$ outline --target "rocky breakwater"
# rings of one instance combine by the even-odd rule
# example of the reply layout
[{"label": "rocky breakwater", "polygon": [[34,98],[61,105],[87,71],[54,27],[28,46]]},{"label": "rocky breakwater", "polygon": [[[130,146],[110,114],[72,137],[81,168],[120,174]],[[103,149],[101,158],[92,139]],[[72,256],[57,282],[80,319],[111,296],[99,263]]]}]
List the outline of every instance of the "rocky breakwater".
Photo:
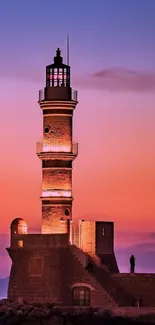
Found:
[{"label": "rocky breakwater", "polygon": [[104,325],[120,324],[124,325],[133,324],[154,324],[155,320],[155,313],[150,313],[149,315],[143,311],[143,318],[139,309],[139,314],[132,316],[127,315],[127,309],[125,315],[124,311],[118,308],[117,310],[112,310],[100,309],[88,307],[72,307],[56,306],[51,303],[42,304],[38,303],[31,304],[25,303],[20,304],[18,303],[11,303],[7,300],[0,300],[0,325],[87,325],[85,324],[94,325],[99,325],[104,323]]},{"label": "rocky breakwater", "polygon": [[[85,308],[75,307],[55,306],[54,304],[50,303],[43,304],[39,303],[27,304],[29,303],[11,303],[7,300],[0,300],[0,325],[35,325],[33,324],[40,325],[70,325],[75,324],[80,325],[82,321],[82,323],[91,319],[92,321],[92,316],[100,310],[94,309],[90,307],[83,307]],[[88,325],[91,325],[90,321]],[[79,318],[80,317],[80,324],[79,322]],[[83,318],[81,319],[80,315]]]},{"label": "rocky breakwater", "polygon": [[[22,303],[23,304],[17,303],[10,303],[9,301],[5,300],[1,300],[0,303],[0,325],[6,324],[7,325],[17,325],[19,324],[28,325],[34,324],[34,323],[39,325],[46,324],[46,320],[48,325],[49,324],[59,324],[58,318],[57,321],[55,316],[58,316],[54,311],[54,305],[52,304],[44,304],[36,303],[32,304]],[[47,321],[51,319],[50,323]]]}]

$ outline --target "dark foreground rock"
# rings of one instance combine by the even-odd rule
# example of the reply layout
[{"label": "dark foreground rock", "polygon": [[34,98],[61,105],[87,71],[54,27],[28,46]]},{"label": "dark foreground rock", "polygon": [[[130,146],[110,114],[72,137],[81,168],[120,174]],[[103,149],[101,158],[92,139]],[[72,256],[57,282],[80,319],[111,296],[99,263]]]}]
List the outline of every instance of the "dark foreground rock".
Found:
[{"label": "dark foreground rock", "polygon": [[117,325],[140,324],[155,324],[155,309],[127,308],[118,308],[110,310],[93,308],[89,307],[68,307],[56,306],[50,303],[46,304],[36,303],[32,304],[18,303],[10,303],[6,300],[0,300],[0,325],[36,325],[88,325],[101,325],[103,324],[108,325],[119,324]]}]

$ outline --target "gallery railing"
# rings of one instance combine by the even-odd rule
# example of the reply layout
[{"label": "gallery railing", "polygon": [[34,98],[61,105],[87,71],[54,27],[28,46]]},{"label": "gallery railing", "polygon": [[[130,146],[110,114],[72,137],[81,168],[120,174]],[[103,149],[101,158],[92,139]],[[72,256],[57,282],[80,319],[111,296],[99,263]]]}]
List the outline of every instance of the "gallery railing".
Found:
[{"label": "gallery railing", "polygon": [[63,145],[51,144],[40,142],[37,143],[37,149],[36,147],[37,154],[40,153],[44,152],[59,153],[64,153],[73,154],[75,156],[79,155],[78,154],[78,143],[72,143],[71,148],[69,146]]}]

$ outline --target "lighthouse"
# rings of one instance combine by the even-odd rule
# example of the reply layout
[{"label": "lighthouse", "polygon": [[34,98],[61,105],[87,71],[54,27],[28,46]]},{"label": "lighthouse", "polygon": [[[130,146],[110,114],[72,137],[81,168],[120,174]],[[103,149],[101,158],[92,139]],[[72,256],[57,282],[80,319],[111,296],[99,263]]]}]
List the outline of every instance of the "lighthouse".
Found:
[{"label": "lighthouse", "polygon": [[[46,66],[46,81],[45,88],[39,91],[39,105],[42,111],[43,121],[42,141],[37,144],[37,154],[40,159],[42,167],[42,185],[40,197],[42,208],[41,233],[28,233],[29,228],[27,222],[20,217],[15,218],[11,223],[10,228],[10,245],[7,250],[12,262],[10,273],[8,289],[8,298],[10,302],[26,303],[31,304],[38,302],[43,304],[50,302],[55,305],[72,306],[91,306],[98,307],[102,306],[105,308],[117,307],[119,303],[124,304],[125,293],[121,289],[122,295],[121,301],[116,302],[116,290],[118,290],[118,295],[120,298],[120,288],[116,286],[111,274],[119,272],[114,251],[114,243],[113,222],[81,220],[80,225],[79,234],[80,241],[78,246],[72,239],[72,204],[73,200],[72,185],[72,165],[74,160],[78,154],[78,147],[76,143],[73,143],[73,114],[77,104],[77,91],[73,91],[71,87],[70,74],[70,66],[63,64],[63,59],[58,47],[53,64]],[[127,302],[128,306],[132,304],[132,300]],[[114,287],[114,292],[110,289]]]},{"label": "lighthouse", "polygon": [[71,89],[70,70],[70,66],[63,63],[63,59],[59,48],[58,47],[53,64],[46,66],[46,85],[44,89],[39,91],[39,104],[42,111],[43,121],[43,131],[42,142],[37,143],[37,154],[41,161],[42,165],[42,190],[41,194],[42,216],[42,234],[58,234],[70,232],[70,222],[72,219],[72,204],[73,200],[72,187],[72,168],[73,160],[78,156],[78,144],[73,142],[73,114],[77,104],[77,91]]}]

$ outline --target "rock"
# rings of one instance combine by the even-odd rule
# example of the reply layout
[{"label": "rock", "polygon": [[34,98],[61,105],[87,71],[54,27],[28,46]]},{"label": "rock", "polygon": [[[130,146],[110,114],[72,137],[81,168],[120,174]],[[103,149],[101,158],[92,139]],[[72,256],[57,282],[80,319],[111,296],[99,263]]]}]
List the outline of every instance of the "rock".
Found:
[{"label": "rock", "polygon": [[5,312],[5,316],[8,317],[12,315],[13,313],[13,309],[11,307],[7,308],[7,310]]},{"label": "rock", "polygon": [[19,315],[23,315],[23,311],[20,309],[16,311],[16,315],[18,316]]},{"label": "rock", "polygon": [[44,309],[36,307],[29,313],[29,317],[33,317],[38,318],[44,317],[46,315],[46,311],[45,313]]}]

